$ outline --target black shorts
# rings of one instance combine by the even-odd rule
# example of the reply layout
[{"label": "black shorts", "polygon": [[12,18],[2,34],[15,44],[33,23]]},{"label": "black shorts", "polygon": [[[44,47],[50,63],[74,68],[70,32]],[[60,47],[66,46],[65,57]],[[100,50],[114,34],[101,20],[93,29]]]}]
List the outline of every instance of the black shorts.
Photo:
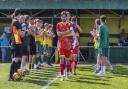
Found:
[{"label": "black shorts", "polygon": [[22,57],[22,45],[20,44],[16,44],[12,45],[14,46],[14,57]]},{"label": "black shorts", "polygon": [[28,56],[29,55],[28,48],[27,46],[22,45],[22,56]]},{"label": "black shorts", "polygon": [[29,55],[36,55],[36,45],[32,44],[34,45],[30,45]]}]

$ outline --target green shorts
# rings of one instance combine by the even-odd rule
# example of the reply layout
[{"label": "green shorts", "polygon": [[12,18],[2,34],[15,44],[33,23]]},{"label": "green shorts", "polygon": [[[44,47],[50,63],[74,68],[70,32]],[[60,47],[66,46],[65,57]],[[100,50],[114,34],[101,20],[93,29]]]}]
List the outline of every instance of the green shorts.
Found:
[{"label": "green shorts", "polygon": [[101,56],[109,57],[109,48],[99,48],[98,50],[98,54]]},{"label": "green shorts", "polygon": [[47,46],[49,45],[44,45],[44,52],[48,52],[51,56],[52,51],[52,47]]},{"label": "green shorts", "polygon": [[38,42],[36,42],[36,50],[37,54],[39,51],[39,47],[40,43]]},{"label": "green shorts", "polygon": [[43,53],[44,51],[44,46],[40,44],[39,52]]},{"label": "green shorts", "polygon": [[46,45],[48,44],[44,45],[44,51],[46,52],[48,49],[48,45]]},{"label": "green shorts", "polygon": [[42,53],[44,49],[43,45],[40,44],[40,42],[36,42],[36,52],[41,52]]}]

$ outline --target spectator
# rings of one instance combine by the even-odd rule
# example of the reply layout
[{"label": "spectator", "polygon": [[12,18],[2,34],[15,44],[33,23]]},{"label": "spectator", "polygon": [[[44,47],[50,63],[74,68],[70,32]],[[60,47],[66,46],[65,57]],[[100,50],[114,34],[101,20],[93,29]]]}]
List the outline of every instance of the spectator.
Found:
[{"label": "spectator", "polygon": [[119,41],[121,42],[117,45],[122,46],[128,46],[128,42],[124,40],[123,41]]},{"label": "spectator", "polygon": [[5,63],[6,61],[6,51],[8,44],[7,33],[5,32],[1,35],[0,40],[1,47],[1,51],[2,57],[1,55],[2,59],[2,63]]},{"label": "spectator", "polygon": [[122,41],[126,40],[127,36],[127,32],[126,34],[125,29],[122,29],[120,35],[120,41]]}]

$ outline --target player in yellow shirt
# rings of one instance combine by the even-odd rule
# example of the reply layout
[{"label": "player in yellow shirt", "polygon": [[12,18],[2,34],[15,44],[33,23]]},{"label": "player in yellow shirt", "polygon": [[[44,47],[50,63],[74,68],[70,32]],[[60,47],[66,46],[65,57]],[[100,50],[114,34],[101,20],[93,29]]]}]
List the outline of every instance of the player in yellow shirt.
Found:
[{"label": "player in yellow shirt", "polygon": [[99,42],[98,38],[99,36],[99,31],[100,21],[101,20],[97,19],[96,18],[94,28],[92,32],[91,30],[91,35],[95,38],[93,39],[94,43],[95,53],[97,60],[96,68],[96,72],[97,74],[100,70],[100,59],[98,54]]},{"label": "player in yellow shirt", "polygon": [[43,53],[42,57],[43,63],[44,66],[48,66],[47,63],[48,56],[47,49],[47,37],[48,25],[50,24],[46,23],[44,25],[43,35],[42,39],[43,37],[43,43],[42,41],[43,49]]},{"label": "player in yellow shirt", "polygon": [[52,30],[53,28],[53,27],[50,23],[48,26],[47,35],[47,39],[46,37],[47,41],[47,51],[48,55],[47,64],[51,66],[52,66],[51,63],[50,57],[51,57],[52,52],[52,48],[53,44],[52,46],[53,42],[53,37],[55,37],[55,36]]},{"label": "player in yellow shirt", "polygon": [[38,69],[40,69],[39,65],[41,62],[41,49],[40,51],[41,47],[41,43],[40,45],[41,41],[41,37],[40,34],[42,30],[41,26],[42,28],[42,21],[40,19],[36,19],[35,22],[36,29],[35,30],[35,34],[36,48],[36,59],[35,64],[36,64],[35,68]]}]

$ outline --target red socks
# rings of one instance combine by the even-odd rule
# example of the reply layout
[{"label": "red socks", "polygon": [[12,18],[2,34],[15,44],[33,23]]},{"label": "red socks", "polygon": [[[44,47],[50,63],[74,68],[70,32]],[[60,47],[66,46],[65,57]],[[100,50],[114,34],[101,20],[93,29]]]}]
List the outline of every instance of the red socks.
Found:
[{"label": "red socks", "polygon": [[60,71],[61,75],[64,75],[64,64],[60,64]]},{"label": "red socks", "polygon": [[74,72],[76,72],[77,65],[77,61],[75,59],[74,61]]},{"label": "red socks", "polygon": [[67,69],[67,74],[70,70],[70,64],[68,64],[66,65]]},{"label": "red socks", "polygon": [[74,71],[73,69],[74,73],[76,73],[77,63],[77,62],[74,58],[72,62],[73,67]]}]

